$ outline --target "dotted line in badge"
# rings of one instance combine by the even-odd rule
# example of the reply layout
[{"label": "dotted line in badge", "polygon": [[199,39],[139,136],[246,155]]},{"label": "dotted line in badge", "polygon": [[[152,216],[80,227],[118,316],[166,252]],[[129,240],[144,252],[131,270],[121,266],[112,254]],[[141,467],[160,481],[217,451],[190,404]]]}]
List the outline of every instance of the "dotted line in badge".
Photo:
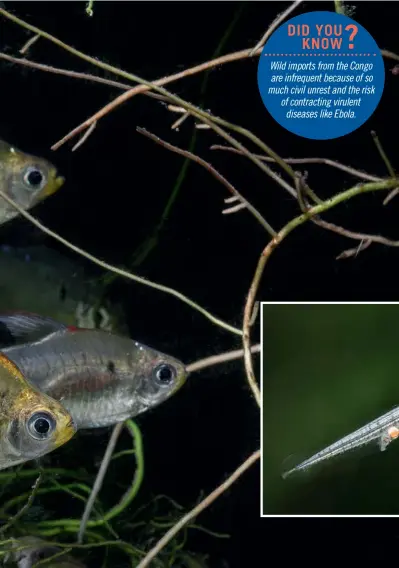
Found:
[{"label": "dotted line in badge", "polygon": [[362,56],[368,57],[373,56],[377,56],[377,53],[267,53],[263,56],[282,57],[309,56],[313,56],[317,57],[318,56],[332,57],[337,56],[339,57],[344,56],[355,56],[353,57]]}]

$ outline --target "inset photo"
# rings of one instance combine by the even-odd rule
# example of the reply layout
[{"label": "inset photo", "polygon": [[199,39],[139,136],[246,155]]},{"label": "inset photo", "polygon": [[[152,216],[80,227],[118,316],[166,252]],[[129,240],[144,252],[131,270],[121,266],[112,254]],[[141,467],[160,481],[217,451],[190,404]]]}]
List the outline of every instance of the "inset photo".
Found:
[{"label": "inset photo", "polygon": [[397,466],[399,462],[399,418],[399,304],[395,303],[261,303],[262,349],[262,402],[261,425],[262,450],[261,467],[261,516],[356,516],[399,515],[399,487],[397,481]]}]

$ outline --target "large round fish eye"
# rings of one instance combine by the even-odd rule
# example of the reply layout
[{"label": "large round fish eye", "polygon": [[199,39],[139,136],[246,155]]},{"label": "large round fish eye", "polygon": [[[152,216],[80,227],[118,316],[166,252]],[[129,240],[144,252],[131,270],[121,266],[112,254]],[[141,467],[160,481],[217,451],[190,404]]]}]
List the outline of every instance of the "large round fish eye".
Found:
[{"label": "large round fish eye", "polygon": [[36,412],[31,416],[27,422],[27,429],[29,434],[34,438],[38,440],[44,440],[48,439],[56,428],[56,422],[54,418],[49,413],[45,412]]},{"label": "large round fish eye", "polygon": [[43,173],[38,168],[30,166],[26,170],[24,174],[23,179],[25,185],[31,189],[38,189],[44,186],[45,182],[45,177]]},{"label": "large round fish eye", "polygon": [[158,383],[163,385],[167,385],[172,382],[176,375],[176,370],[173,366],[164,363],[156,367],[153,372],[153,375]]}]

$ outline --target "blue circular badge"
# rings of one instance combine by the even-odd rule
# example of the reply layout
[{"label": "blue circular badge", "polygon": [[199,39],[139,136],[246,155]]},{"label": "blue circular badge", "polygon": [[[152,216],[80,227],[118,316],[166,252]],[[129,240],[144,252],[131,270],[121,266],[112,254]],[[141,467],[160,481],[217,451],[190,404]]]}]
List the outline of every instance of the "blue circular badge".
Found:
[{"label": "blue circular badge", "polygon": [[382,96],[385,79],[385,70],[382,56],[374,39],[362,26],[349,17],[326,11],[316,11],[295,17],[280,26],[272,35],[263,48],[258,64],[258,86],[262,100],[267,110],[278,123],[290,132],[309,139],[322,140],[338,138],[356,130],[372,115]]}]

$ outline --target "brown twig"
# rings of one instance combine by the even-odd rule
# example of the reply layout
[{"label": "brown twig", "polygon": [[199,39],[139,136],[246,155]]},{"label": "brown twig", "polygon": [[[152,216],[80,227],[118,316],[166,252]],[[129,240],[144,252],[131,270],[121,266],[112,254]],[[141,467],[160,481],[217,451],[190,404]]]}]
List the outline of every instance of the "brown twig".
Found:
[{"label": "brown twig", "polygon": [[393,52],[386,50],[382,49],[384,50],[381,50],[381,55],[384,57],[398,61],[399,61],[399,55]]},{"label": "brown twig", "polygon": [[[313,221],[316,224],[325,229],[336,233],[342,236],[352,239],[363,241],[367,241],[371,244],[372,243],[378,243],[386,246],[395,247],[399,247],[399,241],[391,240],[382,236],[376,235],[367,234],[358,232],[354,232],[343,228],[332,223],[327,222],[318,218],[314,218]],[[343,256],[339,255],[340,258],[348,258],[347,256]],[[368,247],[362,247],[361,251],[362,250]]]},{"label": "brown twig", "polygon": [[399,192],[399,188],[394,188],[396,189],[392,190],[384,200],[383,203],[383,205],[387,205]]},{"label": "brown twig", "polygon": [[278,26],[279,26],[298,5],[301,4],[302,0],[296,0],[283,12],[276,17],[265,33],[255,46],[249,55],[252,56],[257,50],[262,49],[267,40]]},{"label": "brown twig", "polygon": [[[81,124],[52,146],[53,150],[57,149],[68,140],[73,137],[110,112],[118,106],[133,96],[151,89],[155,90],[177,106],[183,107],[193,115],[211,128],[236,148],[240,150],[259,167],[294,196],[296,191],[291,187],[272,170],[267,167],[242,145],[219,126],[231,129],[248,138],[262,150],[274,159],[291,178],[295,180],[295,175],[290,165],[285,163],[275,152],[251,132],[210,114],[183,100],[160,86],[167,83],[213,67],[226,62],[249,57],[250,50],[246,50],[218,58],[177,74],[151,82],[107,64],[85,54],[66,44],[57,38],[31,25],[0,7],[0,14],[21,26],[45,38],[74,55],[100,68],[118,75],[139,84],[115,99]],[[313,193],[314,202],[321,202]],[[310,195],[312,190],[307,188]]]},{"label": "brown twig", "polygon": [[97,124],[95,121],[87,130],[83,135],[79,141],[73,146],[72,151],[73,152],[77,150],[80,146],[84,144],[84,143],[91,134],[95,128]]},{"label": "brown twig", "polygon": [[[339,254],[336,258],[337,260],[349,258],[368,248],[373,243],[378,243],[386,246],[399,247],[399,242],[379,235],[374,235],[351,231],[332,223],[329,223],[319,218],[311,218],[313,223],[327,230],[332,231],[345,237],[362,241],[361,245],[353,249],[348,249]],[[377,177],[355,169],[335,161],[323,158],[300,158],[296,159],[288,158],[284,158],[284,161],[291,164],[322,164],[329,165],[366,181],[379,182],[384,178]],[[302,192],[298,192],[298,185],[299,178],[295,181],[296,189],[296,196],[299,202],[302,212],[306,211],[307,207],[303,201],[303,192],[307,189],[301,185]],[[212,145],[211,149],[227,151],[240,155],[244,155],[242,152],[232,147],[220,145]],[[389,193],[384,201],[384,205],[399,192],[399,188]],[[261,161],[274,162],[273,158],[260,155],[256,155]]]},{"label": "brown twig", "polygon": [[[291,178],[295,178],[292,168],[273,151],[254,135],[247,130],[229,123],[219,118],[210,115],[160,87],[165,84],[212,68],[218,65],[257,55],[262,51],[243,50],[217,58],[179,73],[151,82],[96,59],[66,44],[57,38],[22,20],[4,9],[0,7],[0,14],[22,27],[31,31],[50,41],[74,55],[100,68],[140,84],[125,93],[104,107],[69,133],[62,139],[52,146],[53,151],[68,140],[104,116],[119,105],[137,94],[153,89],[178,105],[181,105],[206,124],[210,124],[204,119],[210,117],[214,124],[219,124],[232,129],[250,139],[276,161]],[[316,203],[321,203],[314,194],[312,195],[308,187],[308,192]],[[382,55],[391,57],[396,54],[382,51]],[[270,169],[267,174],[274,178],[274,173]],[[256,156],[250,157],[256,164]],[[248,157],[252,156],[248,151]]]},{"label": "brown twig", "polygon": [[[54,74],[76,79],[88,81],[118,88],[126,91],[131,89],[131,85],[104,78],[91,74],[53,67],[45,64],[39,63],[23,58],[17,58],[4,53],[0,52],[0,59],[16,64]],[[161,101],[167,101],[167,98],[157,93],[147,92],[143,94]]]},{"label": "brown twig", "polygon": [[345,250],[336,257],[337,260],[344,259],[352,257],[356,257],[361,251],[367,249],[372,243],[371,239],[366,241],[361,241],[359,245],[357,247]]},{"label": "brown twig", "polygon": [[[208,367],[238,359],[243,357],[244,353],[243,349],[239,349],[211,356],[210,356],[190,364],[186,366],[186,370],[190,373],[197,372],[204,369]],[[251,347],[251,352],[255,354],[255,353],[259,353],[262,345],[258,344]]]},{"label": "brown twig", "polygon": [[234,146],[242,151],[255,163],[271,177],[290,192],[295,191],[269,168],[262,167],[262,163],[240,144],[223,130],[217,124],[234,130],[249,139],[269,155],[274,158],[284,171],[294,179],[294,173],[291,167],[287,164],[270,148],[248,130],[234,125],[222,119],[200,109],[161,87],[161,85],[189,76],[228,62],[249,57],[252,50],[244,50],[223,56],[173,75],[151,82],[98,60],[66,44],[57,38],[22,20],[0,7],[0,14],[22,27],[35,33],[54,43],[68,52],[100,68],[113,73],[138,84],[112,101],[74,129],[52,146],[53,151],[57,149],[67,141],[99,120],[118,106],[134,96],[152,89],[164,96],[177,106],[181,106],[221,135]]},{"label": "brown twig", "polygon": [[[383,178],[372,175],[353,168],[336,161],[325,158],[311,157],[313,158],[283,158],[284,161],[289,164],[322,164],[334,167],[358,178],[367,181],[381,181]],[[245,155],[235,148],[221,145],[212,145],[209,149],[228,151],[236,154]],[[275,159],[262,155],[255,154],[257,158],[265,162],[275,162]]]},{"label": "brown twig", "polygon": [[19,51],[23,56],[29,49],[40,37],[39,35],[34,35],[29,39]]},{"label": "brown twig", "polygon": [[[95,66],[135,82],[139,82],[133,75],[122,70],[116,67],[101,61],[82,52],[65,43],[54,36],[26,22],[3,8],[0,8],[0,15],[12,21],[18,25],[46,39],[61,48]],[[208,70],[226,63],[232,62],[258,55],[261,51],[260,49],[251,55],[252,49],[245,49],[222,56],[172,75],[162,78],[157,81],[154,81],[154,85],[163,85]],[[127,98],[146,91],[150,90],[153,86],[143,85],[138,85],[138,92],[131,93]]]},{"label": "brown twig", "polygon": [[135,568],[146,568],[161,551],[176,535],[183,528],[194,519],[224,493],[238,480],[241,475],[260,459],[260,450],[257,450],[248,458],[221,484],[195,507],[185,515],[170,529],[164,535],[139,563]]},{"label": "brown twig", "polygon": [[223,209],[222,212],[223,215],[232,214],[237,212],[246,208],[246,204],[244,203],[239,203],[238,205],[232,206],[228,208]]},{"label": "brown twig", "polygon": [[383,182],[376,182],[361,184],[335,195],[324,202],[311,207],[308,211],[293,219],[284,226],[267,245],[260,255],[247,297],[244,309],[243,328],[242,338],[243,336],[244,359],[248,382],[259,406],[260,406],[260,392],[253,369],[250,340],[251,317],[255,301],[266,264],[276,247],[296,228],[311,219],[347,200],[366,192],[381,190],[390,190],[398,184],[398,179],[389,179]]},{"label": "brown twig", "polygon": [[[139,84],[128,91],[120,95],[103,107],[93,115],[72,130],[62,138],[52,145],[51,150],[57,150],[69,140],[87,128],[94,122],[98,121],[110,112],[136,95],[141,94],[157,87],[161,87],[175,81],[206,70],[226,62],[249,57],[249,50],[243,50],[242,52],[238,52],[231,58],[223,56],[211,61],[172,75],[161,78],[152,82],[145,80],[134,75],[130,76]],[[184,104],[184,108],[186,108],[201,118],[200,114],[200,110],[195,108],[195,106],[187,103],[178,97],[168,92],[164,89],[157,88],[158,92],[172,100],[178,104]],[[80,52],[80,57],[84,56],[87,61],[88,56]],[[98,64],[98,61],[89,59],[91,63]]]},{"label": "brown twig", "polygon": [[[258,301],[257,300],[254,304],[254,306],[252,314],[249,325],[251,326],[249,327],[253,327],[255,323],[259,312],[260,306],[260,302]],[[253,347],[251,347],[251,352],[253,352]]]},{"label": "brown twig", "polygon": [[99,469],[89,497],[86,503],[78,533],[77,541],[80,545],[83,541],[84,534],[96,499],[101,488],[110,462],[120,435],[124,426],[123,422],[115,425],[113,429]]},{"label": "brown twig", "polygon": [[137,131],[165,148],[197,163],[203,167],[208,171],[221,183],[228,189],[228,191],[238,198],[254,216],[257,220],[270,235],[272,236],[276,233],[271,226],[263,217],[240,193],[237,189],[208,162],[194,154],[186,150],[184,150],[161,139],[157,136],[147,131],[146,129],[138,127]]},{"label": "brown twig", "polygon": [[0,190],[0,196],[16,209],[20,214],[43,232],[56,240],[68,248],[106,270],[117,274],[121,276],[145,285],[171,295],[179,299],[193,308],[215,324],[237,335],[241,335],[241,330],[236,328],[213,315],[201,306],[180,292],[174,289],[152,281],[109,264],[101,260],[66,240],[57,233],[51,230],[22,208],[6,194]]}]

